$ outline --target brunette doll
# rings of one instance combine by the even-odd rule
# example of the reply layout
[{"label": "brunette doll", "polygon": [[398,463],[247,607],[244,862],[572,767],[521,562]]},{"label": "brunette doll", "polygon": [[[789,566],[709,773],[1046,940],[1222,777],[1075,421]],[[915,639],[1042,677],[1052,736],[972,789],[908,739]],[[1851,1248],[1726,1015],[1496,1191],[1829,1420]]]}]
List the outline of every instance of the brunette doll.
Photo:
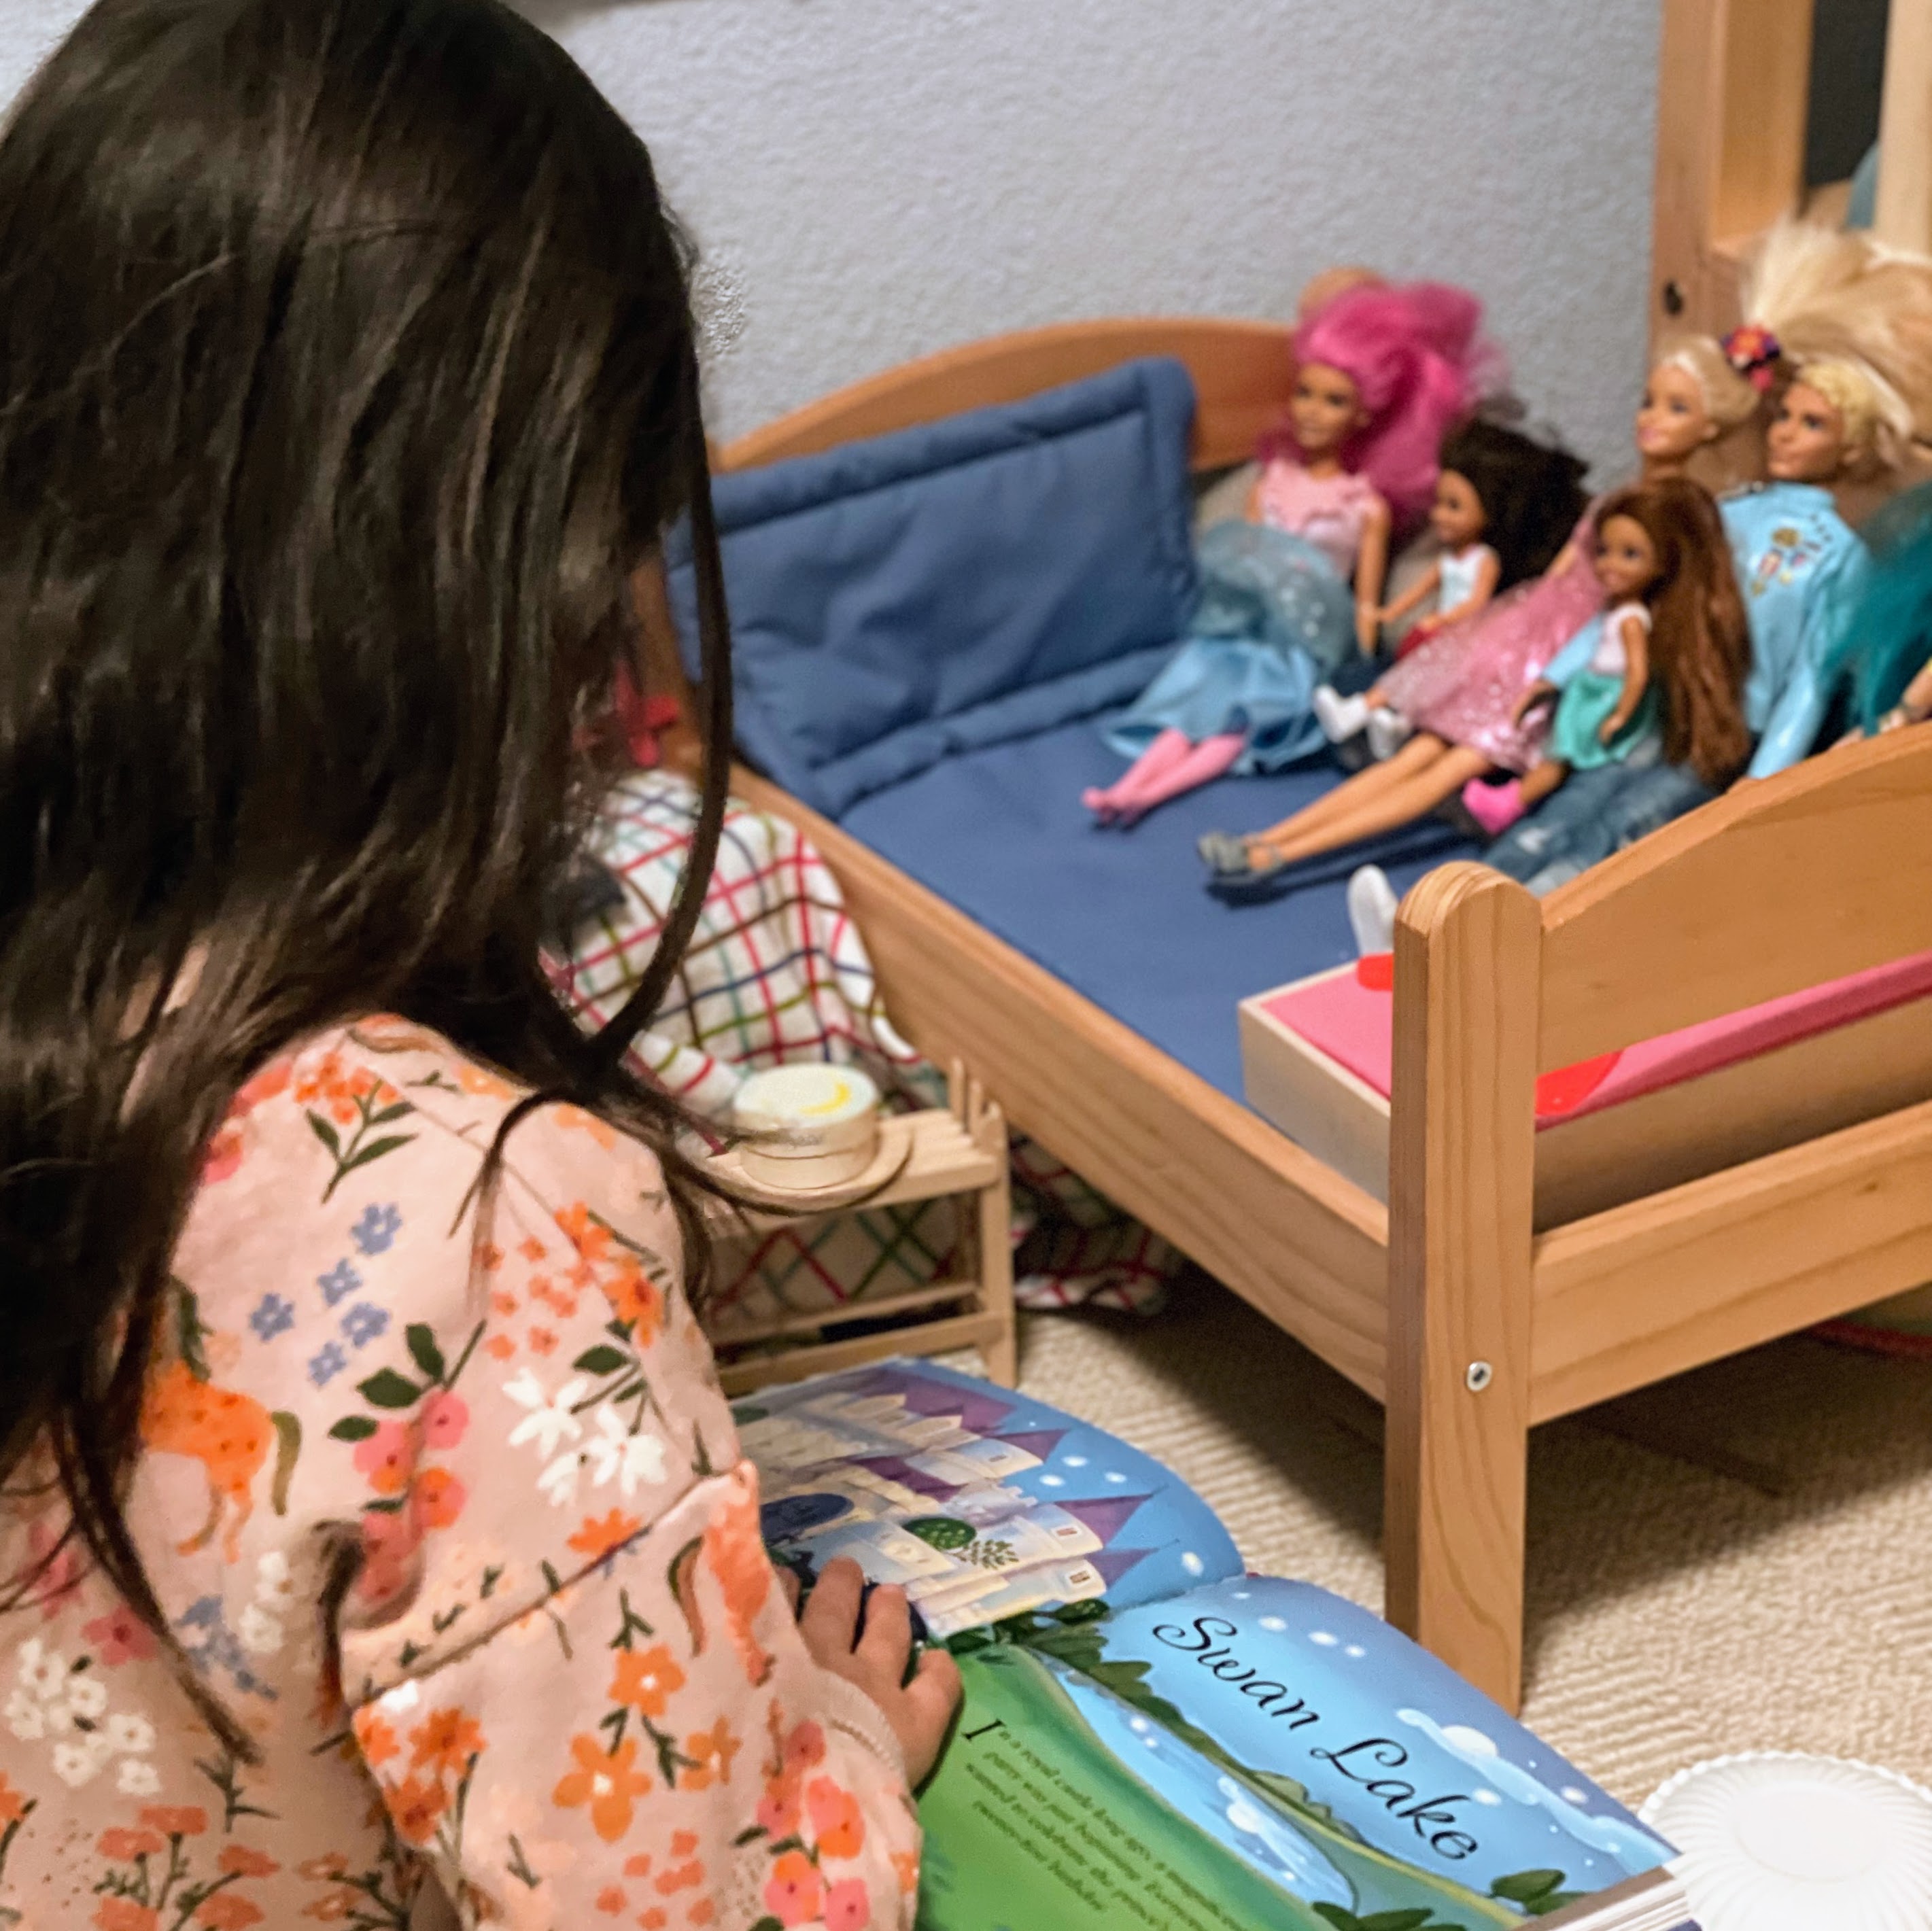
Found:
[{"label": "brunette doll", "polygon": [[[1753,652],[1745,715],[1760,739],[1751,774],[1762,775],[1808,750],[1824,711],[1816,667],[1832,637],[1854,541],[1822,486],[1798,494],[1779,484],[1822,484],[1888,463],[1916,407],[1926,409],[1932,383],[1920,367],[1932,338],[1932,265],[1885,255],[1861,238],[1795,225],[1776,231],[1760,253],[1746,295],[1753,322],[1719,344],[1698,337],[1667,343],[1651,373],[1636,426],[1646,479],[1676,472],[1754,433],[1758,415],[1796,357],[1852,403],[1851,414],[1820,412],[1802,394],[1792,422],[1768,434],[1772,487],[1725,500],[1721,509],[1746,595]],[[1594,607],[1598,594],[1581,544],[1572,544],[1543,581],[1496,601],[1479,619],[1480,682],[1452,678],[1426,708],[1413,702],[1408,681],[1440,675],[1448,647],[1463,643],[1459,625],[1431,640],[1384,679],[1385,693],[1418,727],[1402,750],[1278,825],[1244,838],[1210,833],[1201,843],[1216,889],[1248,889],[1282,865],[1393,829],[1441,807],[1490,770],[1526,773],[1540,754],[1540,719],[1516,721],[1516,699]],[[1518,876],[1535,874],[1560,844],[1601,856],[1700,801],[1699,781],[1689,768],[1630,763],[1627,788],[1616,772],[1593,772],[1590,784],[1566,787],[1489,856]],[[1538,823],[1555,811],[1563,820],[1560,838]],[[1822,430],[1803,430],[1802,418],[1824,413]]]},{"label": "brunette doll", "polygon": [[[1405,643],[1405,656],[1450,625],[1466,625],[1498,595],[1548,570],[1584,507],[1581,460],[1501,423],[1479,417],[1454,431],[1444,443],[1430,525],[1442,553],[1405,595],[1378,613],[1383,624],[1394,623],[1427,598],[1435,598],[1436,608],[1412,627]],[[1316,714],[1330,741],[1341,743],[1366,730],[1375,757],[1388,757],[1414,727],[1390,702],[1387,678],[1360,696],[1344,697],[1326,685],[1315,694]],[[1454,657],[1444,652],[1442,667],[1455,669]],[[1466,639],[1477,634],[1472,626],[1460,633]]]},{"label": "brunette doll", "polygon": [[1102,823],[1132,823],[1147,808],[1231,771],[1270,771],[1306,753],[1316,662],[1375,646],[1392,529],[1414,521],[1432,499],[1443,433],[1474,406],[1498,358],[1480,336],[1480,305],[1462,291],[1433,283],[1394,287],[1358,282],[1315,309],[1294,334],[1296,378],[1287,422],[1262,448],[1263,468],[1250,495],[1247,519],[1306,544],[1308,567],[1353,592],[1329,603],[1345,633],[1288,647],[1271,639],[1205,635],[1189,639],[1131,709],[1107,725],[1107,742],[1136,761],[1115,784],[1082,794]]},{"label": "brunette doll", "polygon": [[1750,650],[1744,612],[1717,507],[1700,485],[1678,477],[1619,491],[1604,501],[1594,514],[1596,571],[1605,605],[1517,703],[1518,717],[1556,700],[1545,755],[1525,777],[1490,786],[1473,779],[1462,796],[1473,817],[1493,836],[1560,786],[1572,772],[1623,762],[1646,740],[1660,739],[1666,762],[1689,765],[1708,784],[1726,784],[1742,769],[1751,748],[1741,703]]}]

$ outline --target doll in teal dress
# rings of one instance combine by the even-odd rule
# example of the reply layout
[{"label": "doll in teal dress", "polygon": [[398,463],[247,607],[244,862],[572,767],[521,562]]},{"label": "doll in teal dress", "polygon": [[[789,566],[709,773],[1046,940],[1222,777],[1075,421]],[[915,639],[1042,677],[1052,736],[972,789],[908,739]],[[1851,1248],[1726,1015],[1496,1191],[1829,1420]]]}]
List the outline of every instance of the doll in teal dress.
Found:
[{"label": "doll in teal dress", "polygon": [[1517,721],[1554,699],[1556,707],[1544,757],[1522,778],[1491,785],[1473,780],[1462,793],[1466,808],[1493,837],[1557,789],[1570,773],[1627,761],[1637,746],[1659,740],[1666,761],[1689,765],[1714,785],[1735,777],[1751,752],[1742,699],[1750,657],[1746,619],[1718,507],[1702,486],[1678,476],[1638,485],[1607,496],[1593,515],[1596,573],[1605,603],[1519,701]]}]

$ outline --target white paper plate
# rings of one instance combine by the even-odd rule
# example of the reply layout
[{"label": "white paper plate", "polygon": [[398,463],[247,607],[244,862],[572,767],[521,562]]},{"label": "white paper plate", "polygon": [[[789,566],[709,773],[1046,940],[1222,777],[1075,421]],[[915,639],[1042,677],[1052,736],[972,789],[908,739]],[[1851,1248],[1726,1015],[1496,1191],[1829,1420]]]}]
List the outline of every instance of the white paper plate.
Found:
[{"label": "white paper plate", "polygon": [[1704,1931],[1926,1931],[1932,1924],[1932,1795],[1902,1777],[1862,1763],[1791,1753],[1768,1753],[1723,1758],[1694,1766],[1668,1780],[1641,1809],[1641,1820],[1674,1843],[1682,1854],[1672,1866],[1682,1876],[1692,1909]]}]

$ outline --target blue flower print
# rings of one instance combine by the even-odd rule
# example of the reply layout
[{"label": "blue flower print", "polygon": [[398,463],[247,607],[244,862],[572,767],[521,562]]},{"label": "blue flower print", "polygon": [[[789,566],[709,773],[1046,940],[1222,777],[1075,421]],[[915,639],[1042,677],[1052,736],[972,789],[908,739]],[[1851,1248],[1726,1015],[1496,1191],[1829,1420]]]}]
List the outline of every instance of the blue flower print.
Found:
[{"label": "blue flower print", "polygon": [[342,1330],[348,1339],[358,1349],[386,1333],[391,1322],[388,1310],[365,1301],[351,1308],[343,1319]]},{"label": "blue flower print", "polygon": [[291,1303],[272,1292],[266,1294],[249,1318],[250,1324],[257,1337],[265,1343],[294,1326],[295,1309]]},{"label": "blue flower print", "polygon": [[401,1216],[396,1205],[370,1204],[365,1209],[352,1230],[352,1235],[359,1250],[366,1256],[373,1256],[388,1251],[401,1224]]},{"label": "blue flower print", "polygon": [[332,1308],[347,1296],[358,1291],[362,1285],[362,1276],[346,1258],[327,1273],[317,1277],[317,1285],[322,1288],[327,1304]]},{"label": "blue flower print", "polygon": [[332,1341],[324,1345],[308,1364],[308,1372],[312,1384],[318,1388],[323,1387],[347,1366],[346,1357],[338,1343]]},{"label": "blue flower print", "polygon": [[227,1622],[220,1597],[210,1595],[197,1600],[177,1621],[176,1628],[184,1634],[183,1648],[200,1672],[208,1676],[219,1669],[232,1678],[238,1691],[272,1700],[278,1699],[278,1690],[255,1675],[250,1666],[245,1649]]}]

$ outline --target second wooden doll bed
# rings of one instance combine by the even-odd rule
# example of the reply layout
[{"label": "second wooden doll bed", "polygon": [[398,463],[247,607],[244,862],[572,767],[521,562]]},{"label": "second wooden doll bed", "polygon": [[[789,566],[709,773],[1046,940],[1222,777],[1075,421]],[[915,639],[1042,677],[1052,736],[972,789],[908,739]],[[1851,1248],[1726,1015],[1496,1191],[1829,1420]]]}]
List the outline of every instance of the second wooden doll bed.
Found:
[{"label": "second wooden doll bed", "polygon": [[[1387,1207],[848,833],[751,772],[740,774],[740,795],[797,821],[839,877],[897,1023],[934,1060],[971,1063],[1016,1123],[1385,1405],[1387,1608],[1390,1618],[1510,1708],[1520,1701],[1527,1434],[1532,1426],[1932,1279],[1932,1099],[1556,1225],[1538,1213],[1534,1090],[1539,1073],[1932,946],[1932,727],[1818,757],[1675,823],[1541,902],[1484,867],[1454,862],[1426,875],[1404,901],[1398,926]],[[1078,324],[977,344],[887,373],[762,430],[723,452],[726,468],[770,461],[1031,393],[1140,355],[1178,355],[1197,384],[1196,467],[1238,463],[1286,403],[1286,337],[1275,325],[1188,319]],[[1732,1128],[1722,1084],[1710,1096],[1714,1135]]]}]

